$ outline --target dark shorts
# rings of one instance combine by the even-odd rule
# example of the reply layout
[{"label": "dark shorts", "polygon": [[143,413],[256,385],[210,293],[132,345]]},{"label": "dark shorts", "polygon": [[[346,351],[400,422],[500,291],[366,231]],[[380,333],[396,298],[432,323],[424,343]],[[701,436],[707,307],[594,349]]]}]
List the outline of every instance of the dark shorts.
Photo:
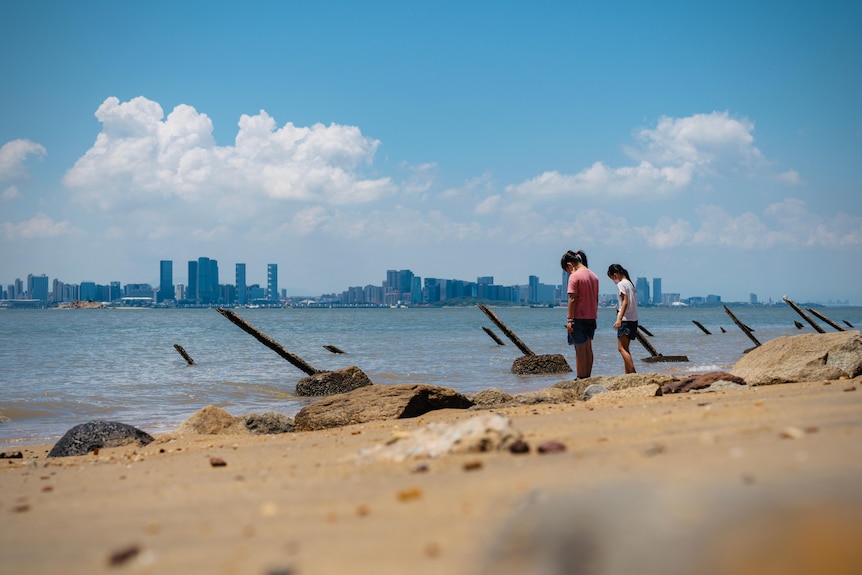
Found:
[{"label": "dark shorts", "polygon": [[593,339],[596,329],[596,320],[592,319],[574,319],[572,323],[572,332],[568,334],[568,343],[571,345],[582,345]]},{"label": "dark shorts", "polygon": [[638,321],[623,321],[620,326],[617,330],[617,337],[620,338],[624,336],[631,340],[636,339],[638,328]]}]

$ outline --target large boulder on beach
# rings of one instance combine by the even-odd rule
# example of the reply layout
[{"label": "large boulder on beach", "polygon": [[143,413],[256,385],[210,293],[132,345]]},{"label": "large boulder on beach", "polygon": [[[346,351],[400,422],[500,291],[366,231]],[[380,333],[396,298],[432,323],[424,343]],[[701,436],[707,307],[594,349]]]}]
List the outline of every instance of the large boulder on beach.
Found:
[{"label": "large boulder on beach", "polygon": [[511,368],[511,373],[519,375],[531,375],[544,374],[567,373],[573,371],[562,354],[546,354],[544,355],[524,355],[515,359]]},{"label": "large boulder on beach", "polygon": [[737,362],[731,370],[732,374],[743,379],[750,385],[765,385],[809,381],[837,379],[841,377],[855,377],[862,374],[862,334],[857,330],[822,334],[805,334],[777,338],[753,349]]},{"label": "large boulder on beach", "polygon": [[146,432],[127,424],[108,421],[92,421],[77,425],[68,430],[54,446],[49,453],[47,457],[60,457],[84,455],[97,449],[122,446],[130,444],[147,445],[155,439]]},{"label": "large boulder on beach", "polygon": [[355,366],[351,366],[340,370],[319,372],[301,379],[296,386],[296,393],[301,396],[325,396],[345,393],[361,387],[372,385],[372,383],[365,373]]},{"label": "large boulder on beach", "polygon": [[294,419],[297,431],[310,431],[374,421],[416,417],[433,410],[453,408],[458,409],[466,409],[472,406],[473,402],[465,396],[449,388],[419,384],[401,384],[397,385],[374,385],[362,387],[347,393],[327,397],[302,408]]}]

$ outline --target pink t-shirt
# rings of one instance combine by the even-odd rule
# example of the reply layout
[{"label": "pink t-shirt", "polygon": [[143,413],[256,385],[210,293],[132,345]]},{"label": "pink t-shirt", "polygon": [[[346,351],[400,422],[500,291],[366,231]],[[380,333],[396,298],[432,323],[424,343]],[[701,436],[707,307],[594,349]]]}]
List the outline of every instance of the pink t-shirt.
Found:
[{"label": "pink t-shirt", "polygon": [[587,268],[583,267],[569,275],[567,293],[576,295],[576,302],[574,312],[574,319],[596,319],[597,315],[599,283],[598,276]]}]

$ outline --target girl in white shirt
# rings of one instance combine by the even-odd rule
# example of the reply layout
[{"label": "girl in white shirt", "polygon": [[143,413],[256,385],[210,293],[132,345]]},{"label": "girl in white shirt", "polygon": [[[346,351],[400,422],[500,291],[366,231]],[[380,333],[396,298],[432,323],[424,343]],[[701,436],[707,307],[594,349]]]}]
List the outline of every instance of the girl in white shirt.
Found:
[{"label": "girl in white shirt", "polygon": [[635,288],[626,269],[619,264],[611,264],[608,269],[607,275],[617,285],[619,305],[614,327],[617,331],[618,343],[618,350],[623,358],[625,373],[635,373],[635,368],[629,349],[630,341],[636,338],[638,327],[637,297]]}]

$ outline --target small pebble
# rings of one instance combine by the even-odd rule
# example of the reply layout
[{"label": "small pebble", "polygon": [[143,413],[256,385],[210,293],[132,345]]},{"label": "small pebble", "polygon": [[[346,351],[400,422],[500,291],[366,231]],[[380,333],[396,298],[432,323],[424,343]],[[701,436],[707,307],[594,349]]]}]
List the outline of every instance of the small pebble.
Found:
[{"label": "small pebble", "polygon": [[483,462],[476,460],[464,463],[463,468],[466,471],[472,471],[481,469],[483,466]]},{"label": "small pebble", "polygon": [[542,454],[551,453],[560,453],[566,451],[566,447],[563,443],[554,440],[550,440],[543,443],[538,446],[537,451]]},{"label": "small pebble", "polygon": [[109,558],[109,565],[114,566],[118,566],[123,564],[136,557],[140,552],[140,547],[136,545],[130,545],[130,546],[120,549],[112,553]]},{"label": "small pebble", "polygon": [[223,459],[216,457],[211,457],[210,460],[210,465],[213,467],[223,467],[227,465],[227,464]]},{"label": "small pebble", "polygon": [[525,441],[519,439],[510,445],[509,451],[514,454],[524,454],[530,452],[530,448],[529,444]]},{"label": "small pebble", "polygon": [[441,549],[439,544],[435,542],[432,542],[427,544],[424,551],[426,555],[430,558],[435,558],[439,556],[441,552]]},{"label": "small pebble", "polygon": [[400,491],[397,494],[397,499],[402,502],[405,502],[415,500],[421,498],[422,494],[422,490],[417,487],[412,488]]},{"label": "small pebble", "polygon": [[789,426],[785,428],[780,432],[779,437],[786,439],[801,439],[804,435],[804,431],[796,427]]}]

